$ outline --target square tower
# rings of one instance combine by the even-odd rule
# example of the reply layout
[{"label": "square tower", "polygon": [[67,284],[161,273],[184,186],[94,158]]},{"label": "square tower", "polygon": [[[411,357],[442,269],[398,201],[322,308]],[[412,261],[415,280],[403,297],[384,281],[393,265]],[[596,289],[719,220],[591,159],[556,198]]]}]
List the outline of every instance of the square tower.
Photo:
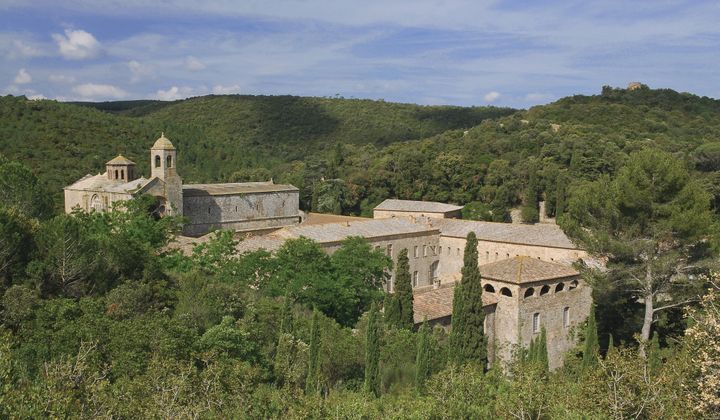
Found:
[{"label": "square tower", "polygon": [[157,178],[163,182],[164,186],[164,195],[166,210],[167,214],[183,216],[183,208],[182,181],[177,172],[177,151],[173,144],[162,133],[160,138],[158,138],[150,150],[151,165],[151,177]]}]

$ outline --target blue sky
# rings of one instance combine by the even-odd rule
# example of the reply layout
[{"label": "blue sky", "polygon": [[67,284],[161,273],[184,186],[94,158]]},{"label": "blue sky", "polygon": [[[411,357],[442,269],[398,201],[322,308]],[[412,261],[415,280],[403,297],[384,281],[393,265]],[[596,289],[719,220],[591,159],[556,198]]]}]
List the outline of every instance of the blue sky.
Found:
[{"label": "blue sky", "polygon": [[214,93],[357,97],[424,104],[493,105],[525,108],[574,94],[598,93],[602,85],[624,86],[633,80],[720,99],[720,1],[521,1],[325,0],[169,0],[154,2],[146,0],[0,0],[0,93],[63,100],[115,100],[148,98],[168,100]]}]

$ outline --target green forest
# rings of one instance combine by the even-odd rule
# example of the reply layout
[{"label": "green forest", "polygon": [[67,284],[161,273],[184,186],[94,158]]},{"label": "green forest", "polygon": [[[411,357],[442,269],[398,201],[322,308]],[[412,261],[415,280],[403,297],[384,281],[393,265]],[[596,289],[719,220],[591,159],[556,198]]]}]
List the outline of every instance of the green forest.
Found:
[{"label": "green forest", "polygon": [[[720,101],[668,90],[643,88],[631,91],[606,87],[598,95],[570,97],[528,110],[420,106],[340,98],[209,96],[173,102],[142,101],[98,104],[27,100],[23,97],[0,97],[0,351],[0,418],[509,418],[528,419],[717,418],[720,414],[720,283],[717,264],[720,245]],[[575,333],[578,343],[559,370],[549,371],[544,333],[528,349],[514,348],[515,359],[505,368],[487,363],[475,238],[468,236],[461,284],[456,287],[451,330],[412,325],[412,286],[405,250],[395,264],[361,238],[348,238],[332,256],[309,239],[288,240],[278,251],[237,254],[232,233],[220,231],[187,256],[168,247],[182,220],[151,217],[149,197],[118,204],[120,212],[62,214],[61,188],[88,172],[104,171],[104,162],[120,152],[137,162],[141,172],[147,172],[147,148],[163,130],[179,149],[180,173],[185,182],[264,180],[269,178],[299,186],[303,209],[329,213],[367,215],[384,198],[435,200],[466,205],[463,218],[507,222],[510,209],[520,207],[526,223],[537,221],[540,202],[578,244],[606,263],[607,270],[578,267],[593,288],[594,312]],[[396,270],[396,294],[385,294],[381,288],[391,267]]]}]

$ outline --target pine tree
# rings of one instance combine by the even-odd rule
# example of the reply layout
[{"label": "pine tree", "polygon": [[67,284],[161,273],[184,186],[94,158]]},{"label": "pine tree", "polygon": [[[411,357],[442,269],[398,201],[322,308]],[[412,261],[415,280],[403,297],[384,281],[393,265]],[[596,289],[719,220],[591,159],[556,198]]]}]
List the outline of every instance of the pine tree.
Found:
[{"label": "pine tree", "polygon": [[365,379],[364,386],[366,392],[377,397],[380,395],[379,360],[380,356],[380,332],[379,317],[376,305],[373,302],[369,313],[366,337],[365,372]]},{"label": "pine tree", "polygon": [[319,312],[316,307],[313,312],[311,327],[311,333],[309,353],[308,371],[306,381],[306,394],[314,394],[318,392],[319,388],[319,359],[320,339],[319,316]]},{"label": "pine tree", "polygon": [[652,338],[649,343],[648,354],[648,365],[651,373],[657,373],[662,366],[662,361],[660,352],[659,339],[657,331],[654,331]]},{"label": "pine tree", "polygon": [[482,291],[481,278],[478,266],[477,238],[475,232],[471,232],[467,235],[464,256],[464,265],[462,269],[462,283],[463,310],[464,314],[463,319],[464,326],[462,348],[464,360],[478,362],[484,365],[486,357],[486,342],[484,334],[484,313],[482,301]]},{"label": "pine tree", "polygon": [[465,325],[464,320],[465,315],[463,305],[464,307],[464,296],[462,292],[462,283],[456,283],[454,288],[453,305],[453,309],[451,321],[451,331],[449,341],[450,341],[448,349],[449,353],[448,358],[449,361],[458,365],[462,364],[464,360],[463,355],[464,328]]},{"label": "pine tree", "polygon": [[418,394],[424,394],[425,382],[430,373],[429,358],[429,328],[427,324],[427,319],[426,317],[418,333],[417,342],[416,364],[415,381],[415,387]]},{"label": "pine tree", "polygon": [[395,293],[399,308],[399,322],[395,325],[399,328],[411,330],[414,324],[413,311],[413,296],[411,280],[409,268],[408,250],[404,249],[399,252],[396,269],[396,288]]},{"label": "pine tree", "polygon": [[599,352],[599,347],[596,322],[595,317],[594,308],[592,308],[589,315],[585,332],[585,341],[584,346],[582,366],[587,369],[595,368]]}]

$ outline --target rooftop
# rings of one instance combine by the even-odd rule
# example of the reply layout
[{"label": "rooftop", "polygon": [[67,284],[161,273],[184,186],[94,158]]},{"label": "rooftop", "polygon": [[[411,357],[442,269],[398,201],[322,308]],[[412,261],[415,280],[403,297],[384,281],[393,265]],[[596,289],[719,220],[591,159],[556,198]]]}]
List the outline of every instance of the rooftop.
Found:
[{"label": "rooftop", "polygon": [[[454,283],[452,284],[444,285],[436,289],[429,289],[415,290],[413,296],[414,322],[419,323],[423,322],[424,318],[431,320],[447,317],[452,315],[452,311],[454,294]],[[482,296],[484,306],[495,304],[498,299],[496,295],[485,293]]]},{"label": "rooftop", "polygon": [[545,261],[525,256],[520,256],[512,258],[506,259],[496,262],[483,265],[479,267],[481,275],[484,278],[520,284],[525,283],[569,277],[579,275],[579,272],[573,268],[565,265]]},{"label": "rooftop", "polygon": [[294,191],[298,191],[297,187],[287,184],[275,184],[271,181],[266,182],[227,183],[217,184],[191,184],[183,185],[183,196],[213,196],[228,195],[271,192]]},{"label": "rooftop", "polygon": [[448,236],[465,238],[470,231],[475,231],[478,240],[553,247],[557,248],[578,249],[559,227],[554,224],[536,224],[532,225],[491,222],[471,221],[455,219],[443,219],[434,221],[443,236]]},{"label": "rooftop", "polygon": [[391,219],[367,219],[355,221],[347,221],[340,223],[332,223],[312,225],[302,225],[291,227],[287,227],[274,232],[273,235],[287,239],[294,238],[305,237],[320,243],[324,243],[339,242],[350,236],[361,236],[368,239],[395,235],[424,233],[427,234],[436,234],[440,232],[435,228],[430,227],[424,224],[417,224],[405,219],[399,218]]},{"label": "rooftop", "polygon": [[148,184],[151,180],[142,177],[129,182],[126,182],[114,180],[109,180],[106,173],[93,175],[87,175],[64,189],[90,191],[122,193],[126,193],[130,194],[134,193]]},{"label": "rooftop", "polygon": [[302,226],[319,225],[334,223],[361,221],[366,221],[371,219],[361,217],[330,214],[316,213],[310,212],[302,222]]},{"label": "rooftop", "polygon": [[136,164],[132,161],[121,155],[118,155],[118,156],[107,162],[106,165],[134,165]]},{"label": "rooftop", "polygon": [[175,150],[175,146],[171,143],[169,139],[164,136],[164,133],[162,133],[160,138],[157,139],[153,146],[151,150]]},{"label": "rooftop", "polygon": [[374,208],[374,210],[404,211],[411,212],[443,213],[460,210],[464,207],[455,205],[437,202],[391,199],[387,199]]}]

